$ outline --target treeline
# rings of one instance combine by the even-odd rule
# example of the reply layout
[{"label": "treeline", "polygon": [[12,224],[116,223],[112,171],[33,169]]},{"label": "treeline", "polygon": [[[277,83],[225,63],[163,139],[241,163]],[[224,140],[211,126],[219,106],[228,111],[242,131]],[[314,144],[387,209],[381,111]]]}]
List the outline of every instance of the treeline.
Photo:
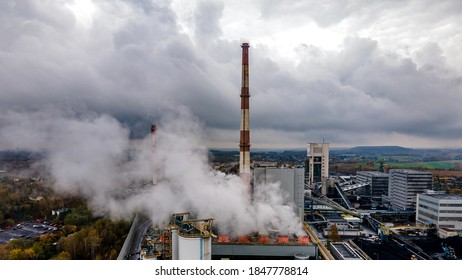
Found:
[{"label": "treeline", "polygon": [[12,240],[6,244],[0,246],[0,260],[32,260],[36,259],[41,260],[53,259],[58,260],[93,260],[95,259],[116,260],[130,227],[129,223],[125,221],[118,221],[114,222],[107,218],[101,218],[81,228],[71,225],[63,226],[61,229],[52,233],[42,235],[35,240],[27,240],[22,238]]},{"label": "treeline", "polygon": [[0,227],[4,227],[13,226],[20,222],[40,218],[52,219],[52,210],[64,208],[71,208],[85,203],[83,199],[75,196],[65,196],[57,194],[41,180],[23,179],[3,178],[0,182]]},{"label": "treeline", "polygon": [[113,222],[107,218],[102,218],[74,233],[60,239],[57,244],[57,249],[59,253],[53,258],[58,259],[76,259],[87,260],[100,259],[113,260],[117,259],[118,254],[122,246],[130,227],[130,224],[124,221]]}]

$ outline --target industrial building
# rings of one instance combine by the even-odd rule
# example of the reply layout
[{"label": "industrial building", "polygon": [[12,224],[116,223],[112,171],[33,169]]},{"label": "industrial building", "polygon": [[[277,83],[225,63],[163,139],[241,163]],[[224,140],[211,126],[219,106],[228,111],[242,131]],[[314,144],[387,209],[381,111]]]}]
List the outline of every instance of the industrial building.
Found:
[{"label": "industrial building", "polygon": [[[267,229],[267,234],[254,233],[242,236],[231,236],[225,233],[218,234],[220,228],[212,227],[213,219],[192,219],[190,213],[173,214],[171,221],[166,227],[149,228],[143,238],[140,254],[140,259],[147,260],[200,260],[223,259],[296,259],[305,260],[318,258],[317,251],[318,246],[312,243],[307,234],[297,235],[290,233],[286,235],[280,234],[278,229]],[[250,147],[249,84],[248,43],[242,43],[242,72],[241,103],[240,152],[239,175],[243,183],[248,187],[251,195]],[[304,168],[285,169],[267,168],[256,168],[255,185],[261,183],[280,182],[282,192],[287,194],[287,204],[292,204],[302,222],[304,202]],[[152,125],[151,129],[152,137],[152,146],[154,151],[156,140],[155,135],[156,127]],[[156,159],[152,156],[153,174],[156,168]],[[157,177],[153,175],[153,184],[157,184]],[[132,243],[129,239],[126,243]]]},{"label": "industrial building", "polygon": [[308,236],[284,235],[279,235],[277,231],[273,231],[266,235],[251,234],[247,236],[243,236],[231,239],[228,235],[221,235],[212,243],[212,259],[230,259],[239,260],[246,259],[250,260],[269,259],[283,260],[282,259],[314,260],[318,258],[317,245],[313,244]]},{"label": "industrial building", "polygon": [[190,218],[190,213],[179,213],[173,215],[170,223],[164,229],[157,228],[145,235],[143,242],[145,246],[141,251],[141,259],[158,260],[211,260],[212,252],[212,237],[217,236],[213,234],[212,227],[213,219],[206,219],[196,220]]},{"label": "industrial building", "polygon": [[434,225],[439,229],[444,229],[444,231],[452,231],[457,232],[462,237],[462,195],[438,194],[427,193],[417,194],[416,222],[423,224],[430,224]]},{"label": "industrial building", "polygon": [[348,214],[342,214],[340,215],[323,215],[326,219],[326,227],[324,228],[323,235],[327,236],[332,226],[336,226],[339,236],[347,237],[348,236],[358,236],[363,233],[364,233],[361,227],[362,219]]},{"label": "industrial building", "polygon": [[306,174],[308,183],[313,184],[322,182],[328,178],[329,174],[329,143],[308,143],[307,155]]},{"label": "industrial building", "polygon": [[[269,230],[269,235],[262,235],[254,234],[232,238],[226,234],[222,234],[213,242],[212,249],[213,259],[292,259],[296,258],[300,259],[317,258],[317,246],[311,243],[308,236],[283,235],[279,235],[277,230]],[[241,99],[240,148],[240,154],[239,175],[244,184],[248,185],[250,193],[251,174],[250,169],[250,117],[249,100],[250,96],[249,91],[249,43],[242,43],[242,82],[240,95]],[[287,203],[294,204],[295,211],[297,211],[302,222],[303,212],[304,180],[303,169],[289,169],[257,168],[254,172],[254,187],[259,183],[280,182],[282,191],[287,194]]]},{"label": "industrial building", "polygon": [[213,233],[218,229],[212,227],[213,219],[191,219],[191,213],[179,213],[173,215],[170,223],[165,228],[156,228],[152,229],[145,234],[142,242],[141,259],[146,260],[200,260],[223,259],[306,259],[317,259],[317,246],[310,242],[310,238],[306,235],[282,235],[276,230],[269,230],[269,234],[265,235],[261,235],[256,233],[237,237],[231,237],[225,233],[220,235]]},{"label": "industrial building", "polygon": [[423,171],[403,169],[391,169],[389,172],[389,196],[392,210],[416,210],[416,198],[417,194],[425,192],[427,190],[431,189],[432,185],[432,173]]},{"label": "industrial building", "polygon": [[[253,177],[254,189],[270,183],[280,183],[280,189],[283,196],[287,199],[282,203],[293,205],[295,213],[299,218],[301,224],[303,221],[304,199],[304,167],[288,168],[278,168],[256,167],[253,171]],[[258,192],[257,188],[254,192]]]},{"label": "industrial building", "polygon": [[358,171],[356,174],[356,182],[359,184],[369,184],[357,193],[363,195],[370,197],[375,200],[380,200],[382,197],[382,195],[388,195],[389,181],[389,176],[387,173],[375,171]]}]

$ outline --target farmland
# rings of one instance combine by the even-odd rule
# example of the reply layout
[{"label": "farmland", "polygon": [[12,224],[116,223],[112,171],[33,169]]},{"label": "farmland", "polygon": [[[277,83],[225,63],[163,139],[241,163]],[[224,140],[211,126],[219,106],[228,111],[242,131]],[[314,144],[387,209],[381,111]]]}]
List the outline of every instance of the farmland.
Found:
[{"label": "farmland", "polygon": [[460,160],[453,160],[451,161],[443,161],[421,162],[384,162],[384,167],[385,165],[387,169],[398,168],[403,168],[407,169],[411,168],[415,169],[442,170],[462,170],[462,161]]}]

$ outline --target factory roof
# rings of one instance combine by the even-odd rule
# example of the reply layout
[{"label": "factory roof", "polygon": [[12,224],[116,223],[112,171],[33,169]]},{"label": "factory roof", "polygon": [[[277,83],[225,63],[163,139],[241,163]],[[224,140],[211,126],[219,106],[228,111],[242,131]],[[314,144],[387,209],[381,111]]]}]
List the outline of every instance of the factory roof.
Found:
[{"label": "factory roof", "polygon": [[253,234],[245,235],[231,238],[228,234],[222,234],[213,240],[213,244],[234,244],[255,245],[278,246],[282,245],[301,246],[305,246],[311,243],[308,236],[304,235],[297,236],[293,235],[282,235],[276,234],[264,235],[260,235],[255,233]]},{"label": "factory roof", "polygon": [[383,172],[375,171],[357,171],[357,174],[372,175],[370,176],[381,177],[389,177],[389,174]]},{"label": "factory roof", "polygon": [[428,171],[415,170],[411,169],[390,169],[390,173],[392,171],[399,172],[407,174],[424,174],[428,175],[429,174],[431,175],[432,173]]},{"label": "factory roof", "polygon": [[436,199],[445,200],[462,200],[462,194],[426,194],[424,193],[419,195],[423,195],[431,197]]},{"label": "factory roof", "polygon": [[343,219],[349,222],[362,222],[362,220],[360,218],[345,214],[346,215],[342,215]]}]

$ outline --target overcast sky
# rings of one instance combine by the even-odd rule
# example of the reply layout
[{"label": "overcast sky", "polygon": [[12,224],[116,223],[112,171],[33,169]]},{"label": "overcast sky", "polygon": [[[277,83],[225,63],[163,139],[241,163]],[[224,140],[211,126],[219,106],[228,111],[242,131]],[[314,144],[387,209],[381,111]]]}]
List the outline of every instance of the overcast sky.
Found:
[{"label": "overcast sky", "polygon": [[182,106],[189,109],[205,127],[209,146],[236,148],[239,141],[241,66],[241,41],[250,42],[250,78],[251,140],[253,148],[268,148],[305,147],[306,143],[325,140],[333,146],[398,145],[409,147],[462,147],[462,141],[462,16],[462,1],[453,0],[441,1],[426,0],[410,1],[361,0],[355,1],[259,0],[255,1],[125,0],[1,0],[0,8],[0,110],[26,115],[52,111],[64,112],[68,115],[108,115],[114,117],[131,130],[132,137],[139,137],[149,132],[149,123],[157,121],[169,111]]}]

